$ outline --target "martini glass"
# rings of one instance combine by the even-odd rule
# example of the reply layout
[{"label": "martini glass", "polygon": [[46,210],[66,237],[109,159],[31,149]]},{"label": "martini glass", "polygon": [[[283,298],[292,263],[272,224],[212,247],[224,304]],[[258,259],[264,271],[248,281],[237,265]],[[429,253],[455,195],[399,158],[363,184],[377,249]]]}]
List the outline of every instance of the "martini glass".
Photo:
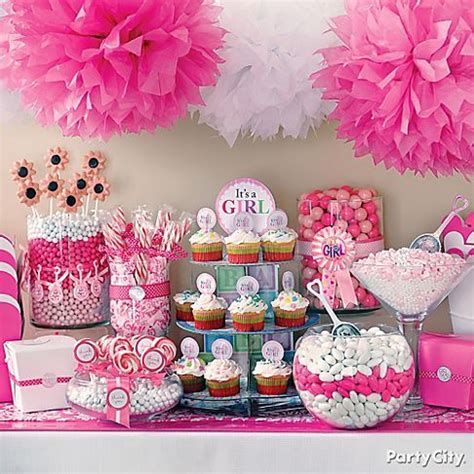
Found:
[{"label": "martini glass", "polygon": [[364,263],[364,259],[353,263],[351,270],[355,277],[359,279],[365,287],[375,295],[390,314],[396,318],[400,330],[408,342],[413,352],[415,363],[415,382],[406,405],[405,410],[417,410],[423,406],[419,391],[418,370],[418,343],[423,324],[425,320],[461,281],[473,267],[472,262],[467,262],[460,258],[458,262],[449,264],[434,264],[428,267],[425,263],[415,264],[408,264]]}]

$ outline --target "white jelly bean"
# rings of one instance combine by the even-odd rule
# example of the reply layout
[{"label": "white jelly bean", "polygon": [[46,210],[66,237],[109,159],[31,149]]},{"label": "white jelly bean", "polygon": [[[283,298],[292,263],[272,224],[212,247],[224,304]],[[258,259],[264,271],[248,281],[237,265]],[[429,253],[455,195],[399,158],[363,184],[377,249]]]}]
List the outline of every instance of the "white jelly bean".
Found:
[{"label": "white jelly bean", "polygon": [[338,362],[340,363],[337,363],[330,368],[329,373],[333,375],[338,374],[343,368],[344,367],[342,363]]},{"label": "white jelly bean", "polygon": [[334,381],[334,376],[331,374],[327,372],[321,372],[319,375],[320,380],[324,382],[330,382]]},{"label": "white jelly bean", "polygon": [[343,403],[344,408],[350,412],[350,411],[354,411],[355,408],[353,402],[348,398],[344,398]]}]

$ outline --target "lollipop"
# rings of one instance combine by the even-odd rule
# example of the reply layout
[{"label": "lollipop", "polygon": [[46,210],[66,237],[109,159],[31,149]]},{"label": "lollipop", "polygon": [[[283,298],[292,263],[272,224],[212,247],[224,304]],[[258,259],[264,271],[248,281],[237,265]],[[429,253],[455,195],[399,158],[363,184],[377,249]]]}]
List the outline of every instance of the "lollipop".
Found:
[{"label": "lollipop", "polygon": [[15,162],[10,170],[12,177],[13,181],[17,182],[21,182],[29,180],[36,174],[36,171],[33,163],[23,159],[23,160]]},{"label": "lollipop", "polygon": [[89,151],[83,158],[82,168],[88,175],[92,174],[97,175],[99,171],[104,170],[107,161],[105,156],[100,152]]},{"label": "lollipop", "polygon": [[60,179],[58,173],[51,173],[46,175],[44,179],[40,181],[39,185],[41,192],[49,198],[56,198],[62,191],[64,184],[64,180]]},{"label": "lollipop", "polygon": [[21,184],[17,193],[17,197],[19,198],[20,203],[25,204],[29,207],[33,206],[39,203],[41,195],[41,192],[38,184],[31,181],[27,181],[19,183]]},{"label": "lollipop", "polygon": [[68,213],[73,213],[77,211],[83,204],[82,197],[76,194],[74,190],[66,189],[61,194],[58,201],[58,207],[62,208]]},{"label": "lollipop", "polygon": [[113,337],[113,336],[108,335],[104,335],[98,340],[96,344],[98,349],[99,355],[100,358],[104,359],[108,359],[110,355],[109,352],[109,347],[114,338]]},{"label": "lollipop", "polygon": [[162,352],[166,359],[167,365],[171,364],[174,360],[177,354],[177,349],[175,344],[169,339],[165,337],[159,337],[156,341],[153,346],[154,347]]},{"label": "lollipop", "polygon": [[98,201],[103,201],[109,196],[110,192],[110,186],[105,178],[101,176],[95,176],[95,174],[92,178],[91,183],[88,190],[91,194],[93,200]]},{"label": "lollipop", "polygon": [[132,345],[129,341],[129,340],[123,337],[116,337],[110,342],[109,347],[109,353],[110,357],[112,357],[119,352],[124,351],[133,351],[133,349]]},{"label": "lollipop", "polygon": [[47,168],[53,169],[59,171],[64,170],[69,161],[68,152],[58,147],[54,148],[49,148],[44,158]]},{"label": "lollipop", "polygon": [[72,190],[78,195],[84,196],[87,195],[89,186],[89,176],[84,172],[82,173],[75,173],[73,177],[69,181]]},{"label": "lollipop", "polygon": [[142,368],[150,372],[161,372],[166,367],[167,361],[162,351],[154,347],[150,347],[144,351],[141,355],[140,360]]},{"label": "lollipop", "polygon": [[138,372],[141,368],[140,360],[134,352],[126,350],[122,350],[114,354],[112,358],[112,362],[115,368],[121,373],[125,375],[130,375]]}]

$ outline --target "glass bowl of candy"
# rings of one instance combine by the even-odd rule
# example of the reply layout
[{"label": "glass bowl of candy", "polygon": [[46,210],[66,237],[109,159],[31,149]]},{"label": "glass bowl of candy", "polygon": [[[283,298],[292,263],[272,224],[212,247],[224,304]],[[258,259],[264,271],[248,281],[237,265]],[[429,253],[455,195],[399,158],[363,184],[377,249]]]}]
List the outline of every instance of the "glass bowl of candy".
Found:
[{"label": "glass bowl of candy", "polygon": [[[183,394],[183,388],[178,375],[172,374],[163,378],[143,377],[135,377],[130,380],[130,421],[145,421],[155,416],[166,412],[178,405]],[[72,408],[80,412],[99,419],[107,420],[107,378],[90,373],[76,373],[69,383],[67,389],[67,399]]]},{"label": "glass bowl of candy", "polygon": [[[326,227],[337,227],[350,234],[355,242],[356,260],[384,249],[383,224],[383,199],[373,188],[354,188],[348,185],[324,190],[317,189],[302,195],[298,201],[298,213],[299,231],[298,250],[301,257],[301,285],[304,293],[308,283],[316,279],[322,279],[322,269],[312,255],[311,246],[315,235]],[[336,296],[333,301],[332,306],[336,312],[349,313],[374,310],[380,307],[379,300],[354,276],[352,282],[358,302],[357,306],[349,308],[344,308],[339,290],[336,287]],[[306,294],[315,308],[321,309],[319,302],[310,295]]]},{"label": "glass bowl of candy", "polygon": [[358,324],[361,336],[335,336],[331,335],[332,325],[324,325],[309,329],[298,341],[294,360],[293,373],[296,388],[307,410],[315,417],[336,428],[349,429],[371,428],[391,418],[404,407],[415,379],[415,370],[414,359],[409,344],[396,328],[381,325],[371,327],[366,324]]}]

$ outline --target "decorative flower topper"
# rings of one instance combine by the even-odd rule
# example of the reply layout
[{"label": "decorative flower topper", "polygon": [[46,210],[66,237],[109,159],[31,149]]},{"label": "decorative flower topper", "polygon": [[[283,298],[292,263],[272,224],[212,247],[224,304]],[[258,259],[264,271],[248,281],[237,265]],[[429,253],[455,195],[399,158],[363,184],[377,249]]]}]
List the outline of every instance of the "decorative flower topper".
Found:
[{"label": "decorative flower topper", "polygon": [[76,193],[73,189],[65,189],[61,194],[58,200],[58,207],[62,208],[68,213],[73,213],[77,211],[83,204],[82,197]]},{"label": "decorative flower topper", "polygon": [[23,160],[15,162],[12,167],[10,171],[11,175],[12,175],[13,181],[18,182],[26,181],[31,179],[36,173],[33,163],[23,159]]},{"label": "decorative flower topper", "polygon": [[69,159],[67,151],[62,149],[58,147],[48,149],[47,153],[45,156],[45,161],[47,168],[58,170],[64,170],[69,161]]},{"label": "decorative flower topper", "polygon": [[60,179],[58,173],[51,173],[46,175],[44,179],[39,182],[40,189],[43,194],[50,198],[55,198],[62,192],[64,184],[64,180]]},{"label": "decorative flower topper", "polygon": [[31,181],[26,181],[21,183],[18,191],[17,196],[22,204],[25,204],[30,207],[36,205],[40,201],[41,193],[38,183],[35,183]]},{"label": "decorative flower topper", "polygon": [[109,196],[110,192],[110,185],[104,177],[100,176],[94,176],[90,185],[89,190],[91,194],[93,200],[99,201],[103,201]]},{"label": "decorative flower topper", "polygon": [[104,169],[107,161],[106,157],[100,152],[89,151],[83,158],[83,163],[82,167],[85,172],[89,174],[98,174],[98,172]]},{"label": "decorative flower topper", "polygon": [[75,173],[72,179],[68,180],[71,186],[71,189],[73,189],[75,193],[82,196],[87,195],[89,186],[89,182],[90,178],[86,172],[81,173]]}]

